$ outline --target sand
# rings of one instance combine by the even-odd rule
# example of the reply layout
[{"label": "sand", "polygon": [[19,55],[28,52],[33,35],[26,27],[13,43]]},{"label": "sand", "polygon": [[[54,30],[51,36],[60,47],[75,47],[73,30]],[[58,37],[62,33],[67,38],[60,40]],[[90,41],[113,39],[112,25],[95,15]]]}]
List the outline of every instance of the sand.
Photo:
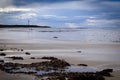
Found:
[{"label": "sand", "polygon": [[[19,60],[15,61],[4,58],[5,61],[8,61],[18,63],[25,63],[39,62],[43,60],[36,59],[34,60],[30,59],[30,57],[35,57],[39,58],[45,56],[52,56],[57,57],[61,59],[63,59],[70,63],[72,65],[76,65],[81,63],[82,64],[87,64],[91,67],[96,67],[102,69],[107,68],[105,64],[110,64],[115,66],[109,68],[114,68],[116,69],[115,65],[118,64],[120,64],[120,60],[115,57],[120,55],[119,52],[114,52],[116,51],[120,49],[120,45],[118,44],[87,44],[83,44],[75,42],[66,42],[65,44],[65,41],[63,42],[55,43],[57,42],[49,43],[16,43],[11,42],[7,43],[1,43],[6,45],[6,48],[9,50],[4,51],[7,55],[8,56],[21,56],[25,58],[23,61]],[[34,80],[34,76],[20,74],[15,74],[13,75],[0,71],[0,79],[3,80],[22,80]],[[120,71],[119,70],[112,72],[113,77],[106,77],[106,80],[116,80],[120,79],[119,75]],[[14,48],[23,49],[25,50],[23,52],[19,51],[10,50],[10,48]],[[32,54],[30,55],[25,55],[25,52],[29,52]],[[103,52],[99,52],[99,50],[103,50]],[[113,58],[114,59],[110,59],[111,55]],[[81,51],[81,53],[80,53],[76,51]],[[116,55],[116,56],[113,56],[113,53]],[[120,70],[120,66],[116,68],[119,68]],[[105,58],[106,59],[101,59],[101,58]],[[96,53],[97,50],[97,55]],[[111,52],[112,50],[113,52]]]},{"label": "sand", "polygon": [[[23,39],[2,39],[5,37],[3,35],[3,38],[1,36],[0,41],[0,48],[5,48],[8,50],[2,52],[6,53],[8,55],[5,57],[14,56],[20,56],[24,58],[24,60],[18,60],[14,61],[3,57],[0,57],[0,59],[4,59],[7,62],[23,63],[23,64],[35,62],[39,62],[43,60],[37,59],[35,59],[33,60],[29,58],[32,57],[40,58],[44,56],[53,56],[58,58],[63,59],[70,63],[72,65],[83,64],[87,64],[88,66],[98,68],[102,70],[102,69],[106,68],[110,68],[114,69],[114,72],[112,73],[113,77],[106,77],[106,80],[119,80],[120,78],[120,58],[119,60],[120,52],[120,43],[91,43],[87,42],[85,43],[78,41],[69,41],[65,40],[43,39]],[[9,74],[2,71],[0,71],[0,80],[36,80],[33,78],[35,78],[34,76],[22,74]],[[23,49],[24,51],[11,50],[11,48]],[[32,54],[30,55],[25,55],[25,52],[29,52]],[[80,51],[82,52],[77,52]]]},{"label": "sand", "polygon": [[[86,44],[88,43],[83,44],[76,42],[69,41],[65,42],[66,41],[60,42],[56,42],[50,43],[52,42],[48,43],[47,42],[45,43],[40,42],[38,43],[12,43],[8,41],[10,43],[1,43],[3,46],[3,44],[7,45],[4,47],[8,49],[9,50],[4,51],[7,55],[8,56],[13,56],[13,55],[25,57],[27,60],[28,61],[29,61],[28,58],[33,57],[51,56],[54,56],[59,58],[64,59],[71,63],[72,64],[78,64],[82,62],[83,63],[85,63],[91,65],[107,63],[120,63],[119,60],[120,53],[119,55],[120,48],[120,44]],[[11,48],[23,49],[25,51],[19,51],[11,50]],[[29,56],[23,55],[26,53],[24,52],[29,52],[32,54]],[[80,51],[81,51],[81,53],[77,52]],[[89,61],[90,63],[90,64],[88,63]]]},{"label": "sand", "polygon": [[31,75],[19,74],[9,74],[5,72],[1,71],[0,72],[0,80],[35,80],[35,76],[31,76],[33,75],[30,76]]},{"label": "sand", "polygon": [[120,78],[120,71],[114,71],[112,74],[113,77],[105,77],[106,80],[119,80]]}]

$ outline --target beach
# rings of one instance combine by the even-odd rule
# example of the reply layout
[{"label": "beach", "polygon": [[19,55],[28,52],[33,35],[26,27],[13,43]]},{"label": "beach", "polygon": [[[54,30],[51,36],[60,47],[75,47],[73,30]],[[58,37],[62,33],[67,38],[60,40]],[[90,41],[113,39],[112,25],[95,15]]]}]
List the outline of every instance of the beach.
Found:
[{"label": "beach", "polygon": [[[35,62],[42,62],[43,60],[37,58],[40,58],[45,56],[49,56],[56,57],[56,58],[64,60],[71,64],[71,65],[76,66],[79,64],[86,64],[90,67],[98,70],[102,70],[108,68],[113,69],[112,77],[106,77],[106,80],[118,80],[120,75],[120,58],[119,60],[120,52],[120,45],[119,40],[120,36],[119,35],[117,31],[113,30],[114,33],[112,33],[113,38],[111,38],[111,35],[107,35],[110,33],[104,32],[106,31],[99,33],[101,32],[96,33],[96,35],[93,35],[96,31],[95,32],[91,30],[84,31],[80,30],[71,30],[67,29],[63,30],[59,29],[50,29],[43,31],[45,30],[38,29],[40,30],[35,29],[31,31],[32,30],[26,29],[22,29],[19,31],[15,29],[4,29],[0,31],[0,48],[5,48],[6,50],[0,52],[7,54],[5,55],[7,56],[3,57],[4,56],[0,56],[0,59],[4,60],[6,62],[20,63],[25,64],[29,64]],[[0,71],[0,75],[1,73],[0,79],[5,80],[10,80],[8,79],[17,80],[34,80],[35,78],[35,76],[30,75],[16,74],[13,75]],[[13,60],[6,58],[5,57],[11,57],[12,56],[19,56],[24,58],[24,60]],[[26,51],[30,53],[30,55],[25,55]],[[35,57],[36,59],[30,59],[31,57]],[[79,33],[81,35],[77,36],[75,35]],[[22,49],[24,51],[19,51]],[[112,30],[108,31],[108,32],[112,32],[110,31]],[[83,34],[82,32],[84,32],[84,36]],[[91,35],[90,33],[91,31],[92,33]],[[118,35],[114,35],[114,34],[118,34]],[[44,32],[47,31],[46,33]],[[37,34],[39,33],[40,35]],[[88,32],[89,34],[87,35]],[[71,34],[70,36],[68,35]]]}]

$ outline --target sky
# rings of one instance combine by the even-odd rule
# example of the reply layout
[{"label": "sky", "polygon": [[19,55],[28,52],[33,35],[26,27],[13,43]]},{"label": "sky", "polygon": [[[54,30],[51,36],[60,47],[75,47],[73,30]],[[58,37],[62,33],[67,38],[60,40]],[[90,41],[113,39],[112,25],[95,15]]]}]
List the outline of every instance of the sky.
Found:
[{"label": "sky", "polygon": [[18,25],[22,24],[23,26],[24,24],[26,25],[29,19],[31,25],[43,25],[60,28],[75,28],[84,27],[82,28],[91,27],[120,27],[120,0],[0,0],[0,24]]}]

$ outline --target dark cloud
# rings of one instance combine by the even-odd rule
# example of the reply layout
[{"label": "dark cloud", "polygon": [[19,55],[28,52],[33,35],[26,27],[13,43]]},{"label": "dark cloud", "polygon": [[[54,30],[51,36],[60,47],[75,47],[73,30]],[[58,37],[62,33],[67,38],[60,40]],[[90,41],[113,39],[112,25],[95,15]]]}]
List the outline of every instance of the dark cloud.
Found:
[{"label": "dark cloud", "polygon": [[31,4],[36,3],[40,3],[44,4],[45,3],[49,4],[62,2],[73,1],[82,1],[80,0],[13,0],[14,5],[18,6],[22,6]]}]

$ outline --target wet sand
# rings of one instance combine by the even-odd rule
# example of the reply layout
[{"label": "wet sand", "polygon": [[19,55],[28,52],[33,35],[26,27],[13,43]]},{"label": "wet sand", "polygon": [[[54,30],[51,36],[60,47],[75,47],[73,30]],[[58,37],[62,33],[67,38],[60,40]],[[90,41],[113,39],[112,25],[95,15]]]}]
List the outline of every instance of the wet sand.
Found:
[{"label": "wet sand", "polygon": [[5,72],[1,71],[0,72],[0,80],[35,80],[35,76],[31,76],[33,75],[30,76],[31,75],[19,74],[9,74]]},{"label": "wet sand", "polygon": [[[3,80],[40,80],[35,77],[36,76],[22,74],[9,74],[2,71],[0,71],[0,79]],[[120,71],[114,71],[113,73],[112,71],[112,76],[114,77],[105,77],[105,80],[119,80],[120,78]]]},{"label": "wet sand", "polygon": [[[104,67],[107,66],[103,64],[110,64],[115,66],[111,67],[110,68],[116,69],[116,64],[118,65],[120,60],[118,59],[110,59],[111,55],[114,58],[120,55],[119,52],[115,52],[120,49],[120,45],[118,44],[83,44],[75,42],[71,43],[72,42],[63,42],[55,43],[57,42],[51,43],[37,43],[39,44],[33,43],[25,43],[27,44],[21,43],[12,43],[8,42],[10,43],[3,43],[1,44],[6,44],[6,48],[9,50],[4,51],[7,55],[8,56],[21,56],[25,59],[23,60],[11,60],[4,58],[5,61],[18,63],[22,63],[27,64],[25,63],[39,62],[43,60],[37,59],[30,59],[30,57],[34,57],[39,58],[45,56],[53,56],[62,59],[66,60],[68,62],[73,65],[82,64],[86,64],[91,67],[96,67],[101,69],[105,68],[109,68],[110,67]],[[28,76],[24,75],[24,77],[21,73],[21,75],[16,74],[12,75],[8,75],[10,74],[4,72],[0,72],[1,76],[0,75],[0,79],[5,80],[10,80],[8,79],[17,80],[33,80],[29,77],[32,77],[27,75]],[[120,73],[120,70],[115,71],[111,74],[115,77],[111,77],[105,79],[107,80],[118,80],[120,78],[118,73]],[[21,51],[10,50],[10,48],[15,48],[22,49],[25,50],[21,52]],[[32,54],[30,55],[25,55],[25,52],[29,52]],[[103,53],[102,51],[100,52],[99,50],[103,50]],[[81,51],[80,53],[76,51]],[[100,59],[102,58],[107,58],[105,59]],[[120,69],[120,65],[117,68],[119,68]],[[115,55],[117,56],[113,56],[113,54]],[[32,78],[34,78],[33,76]],[[111,52],[112,51],[114,52]],[[110,52],[112,53],[109,53]]]},{"label": "wet sand", "polygon": [[[9,43],[3,42],[5,43],[0,43],[2,49],[5,45],[5,47],[7,50],[1,52],[5,52],[7,55],[8,56],[21,56],[27,59],[24,60],[28,60],[26,62],[28,61],[29,62],[28,58],[33,57],[37,57],[50,56],[58,57],[59,58],[64,59],[72,64],[78,64],[82,62],[82,63],[86,63],[90,65],[94,65],[98,64],[96,65],[107,63],[118,63],[119,65],[120,58],[119,60],[120,52],[119,54],[120,50],[120,44],[116,43],[112,44],[94,44],[90,43],[92,44],[85,43],[85,44],[77,42],[69,41],[65,42],[67,41],[58,42],[60,41],[52,42],[47,43],[49,42],[43,43],[44,42],[34,43],[17,43],[20,41],[14,43],[9,41],[6,41]],[[23,49],[24,51],[11,50],[11,48]],[[32,54],[28,56],[26,54],[25,56],[25,52],[29,52]],[[90,64],[88,63],[89,61],[90,63]]]},{"label": "wet sand", "polygon": [[114,71],[113,73],[112,71],[112,76],[114,77],[105,77],[106,80],[119,80],[120,78],[120,71]]}]

